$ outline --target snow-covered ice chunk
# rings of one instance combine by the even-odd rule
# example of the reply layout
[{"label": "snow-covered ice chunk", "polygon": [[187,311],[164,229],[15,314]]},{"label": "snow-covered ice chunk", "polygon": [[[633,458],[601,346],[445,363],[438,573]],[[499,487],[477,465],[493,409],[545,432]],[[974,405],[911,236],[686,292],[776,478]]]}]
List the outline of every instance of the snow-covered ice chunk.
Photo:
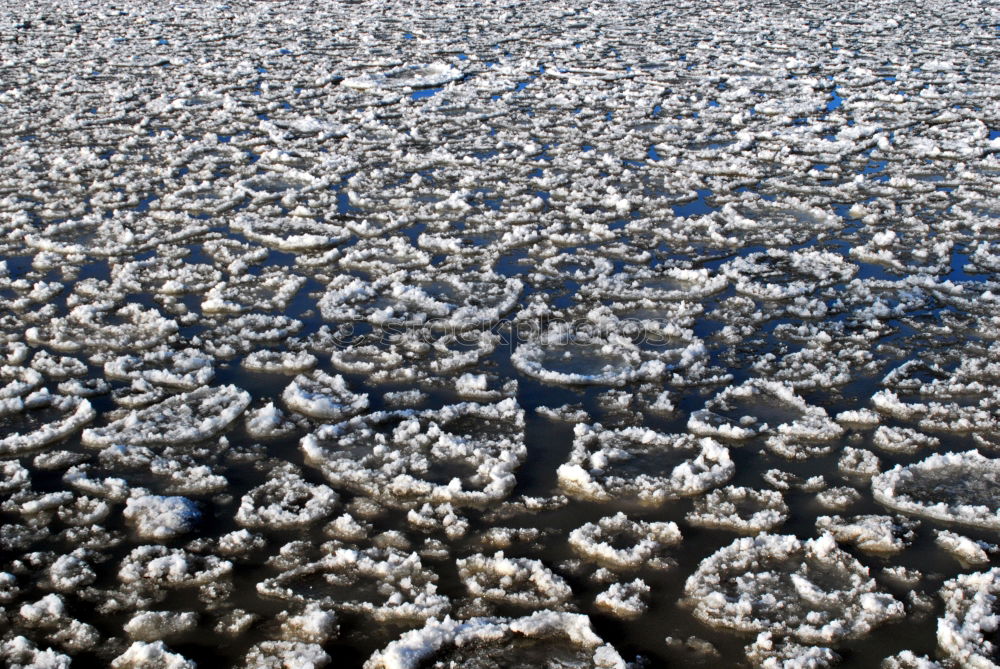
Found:
[{"label": "snow-covered ice chunk", "polygon": [[587,617],[580,614],[542,611],[522,618],[484,618],[431,620],[422,628],[408,632],[371,656],[365,664],[363,669],[414,669],[432,662],[437,666],[488,666],[536,663],[540,647],[544,657],[559,658],[570,666],[585,666],[597,669],[625,669],[626,664],[616,650],[595,634]]},{"label": "snow-covered ice chunk", "polygon": [[258,583],[257,592],[264,596],[306,604],[317,604],[326,608],[366,615],[379,622],[418,622],[447,613],[451,606],[449,598],[437,592],[437,575],[424,566],[418,554],[389,549],[374,548],[361,551],[341,547],[320,560],[291,568],[277,576]]},{"label": "snow-covered ice chunk", "polygon": [[235,517],[236,522],[246,527],[257,529],[286,529],[298,527],[306,527],[330,515],[336,507],[339,499],[336,493],[327,486],[310,484],[297,475],[287,472],[279,472],[243,496]]},{"label": "snow-covered ice chunk", "polygon": [[944,584],[940,592],[945,605],[944,614],[938,619],[937,636],[938,646],[944,658],[961,666],[982,669],[997,666],[997,647],[993,639],[996,628],[998,611],[997,595],[1000,590],[1000,567],[987,571],[960,575]]},{"label": "snow-covered ice chunk", "polygon": [[124,631],[134,640],[149,642],[165,639],[187,633],[195,629],[198,623],[198,614],[190,612],[155,611],[143,611],[132,617],[124,627]]},{"label": "snow-covered ice chunk", "polygon": [[177,537],[193,530],[202,515],[194,501],[184,497],[151,495],[133,495],[127,502],[123,514],[125,518],[134,528],[139,537],[145,539],[165,540]]},{"label": "snow-covered ice chunk", "polygon": [[784,523],[788,516],[789,510],[780,491],[756,490],[744,487],[729,486],[709,492],[706,496],[695,499],[693,510],[686,515],[687,522],[698,526],[730,530],[745,534],[755,534],[775,529]]},{"label": "snow-covered ice chunk", "polygon": [[308,374],[299,374],[283,391],[282,398],[289,408],[312,418],[327,421],[340,421],[362,412],[369,406],[368,393],[354,393],[348,388],[346,380],[340,375],[331,376],[319,369]]},{"label": "snow-covered ice chunk", "polygon": [[562,325],[551,327],[537,338],[520,344],[511,356],[511,361],[520,372],[550,383],[574,385],[605,385],[620,386],[635,380],[655,380],[663,377],[669,369],[698,356],[703,349],[699,341],[689,341],[676,356],[677,360],[672,366],[643,350],[628,337],[612,332],[604,336],[594,336],[586,332],[575,333]]},{"label": "snow-covered ice chunk", "polygon": [[44,447],[49,444],[66,438],[75,433],[81,428],[94,420],[96,416],[96,412],[88,400],[75,398],[63,398],[56,406],[63,410],[64,414],[51,422],[40,425],[31,432],[23,433],[10,433],[0,439],[0,455],[17,455]]},{"label": "snow-covered ice chunk", "polygon": [[641,579],[637,578],[627,583],[614,583],[606,590],[598,594],[595,599],[595,605],[609,614],[622,619],[632,619],[641,616],[648,608],[647,600],[650,592],[649,586]]},{"label": "snow-covered ice chunk", "polygon": [[819,646],[808,646],[785,639],[775,639],[771,632],[767,631],[758,634],[754,641],[745,648],[747,658],[753,667],[765,669],[825,669],[837,665],[841,659],[839,655],[831,649]]},{"label": "snow-covered ice chunk", "polygon": [[958,560],[963,566],[988,564],[990,560],[988,553],[994,553],[1000,550],[997,546],[983,541],[977,541],[957,533],[945,530],[935,531],[935,543]]},{"label": "snow-covered ice chunk", "polygon": [[409,410],[378,412],[333,425],[324,426],[301,440],[301,447],[309,464],[318,468],[332,484],[365,494],[387,505],[409,507],[426,502],[481,506],[503,500],[514,486],[514,472],[525,456],[523,410],[512,398],[493,404],[463,403],[425,411]]},{"label": "snow-covered ice chunk", "polygon": [[113,669],[195,669],[196,664],[192,661],[177,653],[170,651],[162,641],[156,641],[152,643],[148,643],[141,641],[135,641],[126,651],[110,662]]},{"label": "snow-covered ice chunk", "polygon": [[478,554],[456,561],[459,575],[471,597],[505,605],[538,609],[559,607],[572,596],[572,591],[566,582],[538,560],[506,557],[502,551],[492,556]]},{"label": "snow-covered ice chunk", "polygon": [[296,429],[296,425],[285,418],[284,414],[273,402],[269,402],[264,406],[248,411],[246,415],[246,430],[250,436],[257,439],[274,438],[290,434]]},{"label": "snow-covered ice chunk", "polygon": [[704,560],[686,582],[685,593],[694,607],[694,616],[707,624],[744,633],[772,632],[805,643],[824,644],[863,636],[882,623],[898,619],[904,615],[903,605],[891,596],[877,591],[875,581],[869,577],[867,569],[837,546],[832,536],[825,535],[817,539],[802,541],[793,536],[763,534],[739,539]]},{"label": "snow-covered ice chunk", "polygon": [[611,569],[630,570],[642,568],[667,569],[674,565],[674,561],[668,555],[671,549],[681,543],[682,537],[677,525],[671,522],[631,521],[623,512],[613,516],[602,518],[595,523],[588,523],[572,531],[569,536],[569,544],[577,552],[586,558]]},{"label": "snow-covered ice chunk", "polygon": [[101,448],[117,444],[146,445],[165,445],[206,440],[218,434],[243,413],[250,402],[250,394],[236,387],[230,385],[217,387],[203,387],[193,391],[173,396],[147,408],[130,412],[127,416],[102,427],[85,430],[82,436],[83,443],[93,448]]},{"label": "snow-covered ice chunk", "polygon": [[917,463],[906,466],[898,465],[872,479],[872,491],[876,501],[894,510],[944,522],[986,529],[1000,529],[1000,460],[988,458],[974,450],[960,453],[935,454]]},{"label": "snow-covered ice chunk", "polygon": [[59,653],[51,648],[40,649],[30,640],[23,636],[15,636],[0,643],[0,657],[13,669],[26,669],[30,668],[45,669],[69,669],[72,659],[67,655]]},{"label": "snow-covered ice chunk", "polygon": [[853,545],[863,551],[879,554],[893,554],[904,550],[915,538],[915,530],[920,523],[905,518],[880,515],[860,515],[848,518],[837,516],[820,516],[816,522],[817,531],[830,533],[839,542]]},{"label": "snow-covered ice chunk", "polygon": [[648,428],[628,428],[609,430],[597,425],[577,425],[574,429],[574,442],[569,461],[558,467],[559,486],[571,496],[600,501],[624,501],[649,506],[657,506],[668,500],[700,494],[729,480],[735,471],[728,449],[712,439],[660,433]]},{"label": "snow-covered ice chunk", "polygon": [[460,79],[463,75],[462,71],[450,64],[442,61],[435,61],[428,64],[403,66],[383,72],[367,73],[354,77],[345,78],[340,85],[350,88],[367,91],[382,88],[426,88],[439,86]]},{"label": "snow-covered ice chunk", "polygon": [[288,667],[299,667],[313,669],[318,669],[327,665],[332,659],[320,644],[296,641],[278,640],[262,641],[250,648],[243,661],[243,665],[248,669],[284,669]]}]

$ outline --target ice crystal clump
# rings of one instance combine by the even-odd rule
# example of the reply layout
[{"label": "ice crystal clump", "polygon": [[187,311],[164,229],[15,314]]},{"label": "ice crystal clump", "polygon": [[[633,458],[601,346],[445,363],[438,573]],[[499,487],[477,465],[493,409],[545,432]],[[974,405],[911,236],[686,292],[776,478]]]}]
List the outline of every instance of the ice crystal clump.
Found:
[{"label": "ice crystal clump", "polygon": [[994,529],[1000,528],[1000,499],[997,495],[997,477],[1000,472],[1000,463],[975,451],[933,455],[920,462],[904,467],[900,465],[872,479],[872,490],[876,500],[888,507],[902,512],[961,525]]},{"label": "ice crystal clump", "polygon": [[670,549],[680,543],[682,538],[676,524],[669,522],[649,522],[629,520],[622,512],[613,516],[602,518],[595,523],[588,523],[572,531],[569,536],[569,543],[572,548],[587,559],[613,569],[632,570],[640,568],[651,568],[664,569],[670,567],[675,563],[666,555]]},{"label": "ice crystal clump", "polygon": [[576,425],[573,449],[569,461],[558,468],[559,484],[569,495],[599,501],[618,500],[653,506],[678,497],[696,495],[727,481],[732,475],[735,468],[725,447],[710,438],[697,438],[690,435],[669,435],[642,428],[627,428],[620,430],[607,430],[599,425]]},{"label": "ice crystal clump", "polygon": [[788,507],[779,491],[759,490],[731,486],[709,492],[706,496],[696,500],[694,510],[686,516],[686,520],[693,525],[733,530],[745,534],[754,534],[775,529],[786,521],[788,514]]},{"label": "ice crystal clump", "polygon": [[291,567],[279,575],[261,582],[257,586],[257,591],[262,595],[294,602],[313,602],[350,612],[363,614],[379,621],[402,622],[425,619],[446,614],[450,608],[449,598],[437,592],[437,575],[425,567],[417,553],[405,553],[391,548],[361,550],[339,549],[317,561]]},{"label": "ice crystal clump", "polygon": [[947,660],[969,667],[987,667],[996,666],[997,656],[997,646],[991,638],[994,631],[997,612],[997,587],[1000,570],[995,568],[988,571],[960,575],[944,584],[941,594],[945,604],[944,615],[938,620],[937,635],[938,645]]},{"label": "ice crystal clump", "polygon": [[322,427],[302,440],[302,449],[309,463],[319,469],[331,484],[365,494],[391,505],[407,505],[420,501],[447,502],[463,505],[483,505],[504,500],[514,484],[514,472],[524,457],[523,431],[524,425],[523,412],[514,400],[509,399],[493,405],[466,403],[448,406],[439,410],[379,412],[341,423]]},{"label": "ice crystal clump", "polygon": [[540,611],[529,616],[514,619],[481,617],[460,621],[447,618],[443,621],[431,621],[423,628],[409,632],[371,656],[364,669],[415,669],[420,666],[446,667],[450,666],[488,667],[514,663],[529,665],[556,662],[563,666],[599,669],[622,669],[627,665],[618,653],[595,634],[587,617],[579,614]]},{"label": "ice crystal clump", "polygon": [[814,540],[802,541],[793,536],[762,534],[757,537],[739,539],[704,560],[685,584],[685,593],[692,602],[695,616],[710,625],[745,632],[773,632],[809,644],[830,643],[863,635],[884,622],[901,618],[904,614],[903,605],[888,594],[879,592],[865,567],[836,546],[832,536],[826,535]]}]

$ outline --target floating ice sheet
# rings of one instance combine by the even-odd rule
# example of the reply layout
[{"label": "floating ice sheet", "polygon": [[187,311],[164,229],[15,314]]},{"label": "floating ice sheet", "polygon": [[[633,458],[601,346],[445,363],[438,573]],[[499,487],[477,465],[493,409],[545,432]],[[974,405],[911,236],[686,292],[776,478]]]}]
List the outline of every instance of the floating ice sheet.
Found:
[{"label": "floating ice sheet", "polygon": [[817,539],[802,541],[793,536],[764,534],[752,538],[739,539],[704,560],[686,583],[684,591],[693,604],[695,616],[709,625],[745,632],[771,632],[812,644],[830,643],[863,635],[882,623],[901,618],[904,614],[903,605],[888,594],[879,592],[865,567],[836,546],[833,537],[827,534]]}]

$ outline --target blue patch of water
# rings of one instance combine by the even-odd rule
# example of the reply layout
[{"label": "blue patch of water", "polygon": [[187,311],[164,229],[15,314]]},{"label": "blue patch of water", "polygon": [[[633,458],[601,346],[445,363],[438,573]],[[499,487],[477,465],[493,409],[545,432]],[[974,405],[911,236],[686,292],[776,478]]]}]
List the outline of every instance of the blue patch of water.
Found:
[{"label": "blue patch of water", "polygon": [[969,274],[965,269],[969,264],[969,254],[957,249],[953,249],[950,265],[950,272],[946,275],[945,279],[955,282],[960,282],[975,281],[979,279]]},{"label": "blue patch of water", "polygon": [[887,161],[883,160],[878,161],[872,160],[861,169],[861,174],[872,175],[879,175],[872,178],[873,181],[885,182],[889,180],[889,176],[883,173],[887,164]]},{"label": "blue patch of water", "polygon": [[680,217],[686,217],[706,215],[718,210],[718,207],[711,206],[705,199],[712,196],[713,192],[708,189],[697,189],[698,197],[694,200],[684,203],[673,205],[672,208],[674,215]]},{"label": "blue patch of water", "polygon": [[337,211],[341,214],[348,214],[357,212],[361,212],[358,208],[353,206],[350,202],[349,197],[346,192],[337,192]]},{"label": "blue patch of water", "polygon": [[831,92],[832,100],[826,104],[826,112],[831,112],[837,109],[842,106],[843,102],[843,98],[839,95],[837,91],[836,85]]},{"label": "blue patch of water", "polygon": [[659,161],[662,160],[661,156],[657,153],[655,145],[650,144],[647,154],[649,158],[655,161]]},{"label": "blue patch of water", "polygon": [[144,212],[149,210],[149,205],[154,201],[158,199],[158,195],[151,194],[142,198],[139,202],[134,209],[137,212]]},{"label": "blue patch of water", "polygon": [[541,153],[536,156],[532,157],[531,159],[536,161],[543,160],[552,162],[553,158],[547,151],[551,144],[544,144]]},{"label": "blue patch of water", "polygon": [[413,92],[410,97],[414,100],[426,98],[430,98],[443,90],[443,87],[438,87],[434,88],[431,88],[419,90]]}]

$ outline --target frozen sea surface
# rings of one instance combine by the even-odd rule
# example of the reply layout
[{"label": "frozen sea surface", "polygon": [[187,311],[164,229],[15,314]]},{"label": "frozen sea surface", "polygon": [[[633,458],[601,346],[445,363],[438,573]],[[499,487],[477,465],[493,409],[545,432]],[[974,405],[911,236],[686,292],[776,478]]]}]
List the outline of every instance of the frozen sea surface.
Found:
[{"label": "frozen sea surface", "polygon": [[991,667],[1000,665],[1000,279],[1000,11],[994,2],[876,1],[867,4],[729,1],[552,3],[366,2],[6,2],[0,5],[0,665],[16,667],[599,667]]}]

